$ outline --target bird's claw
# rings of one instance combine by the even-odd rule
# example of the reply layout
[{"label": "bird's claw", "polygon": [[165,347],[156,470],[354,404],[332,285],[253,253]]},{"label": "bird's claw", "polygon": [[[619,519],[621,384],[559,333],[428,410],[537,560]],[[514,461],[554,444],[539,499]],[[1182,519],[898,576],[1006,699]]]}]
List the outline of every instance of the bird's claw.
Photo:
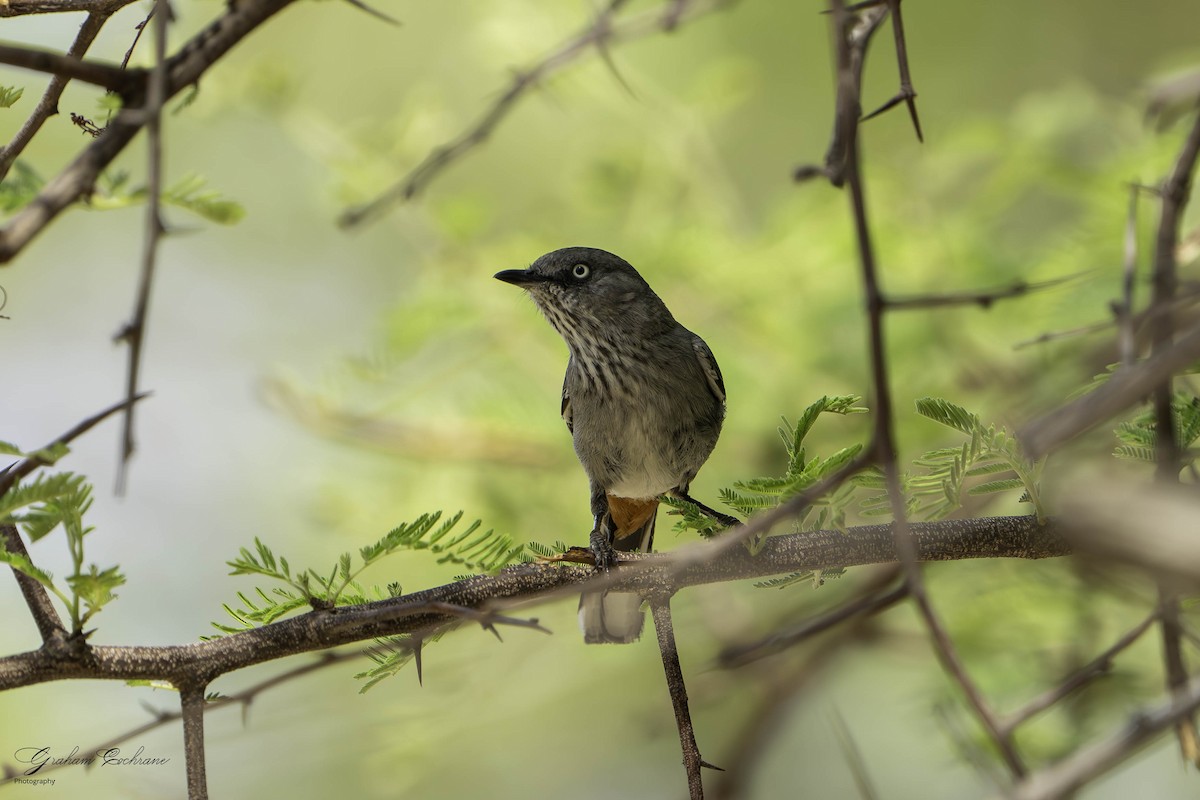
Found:
[{"label": "bird's claw", "polygon": [[601,527],[597,527],[590,533],[590,547],[596,566],[606,572],[614,566],[617,560],[615,551],[605,530]]}]

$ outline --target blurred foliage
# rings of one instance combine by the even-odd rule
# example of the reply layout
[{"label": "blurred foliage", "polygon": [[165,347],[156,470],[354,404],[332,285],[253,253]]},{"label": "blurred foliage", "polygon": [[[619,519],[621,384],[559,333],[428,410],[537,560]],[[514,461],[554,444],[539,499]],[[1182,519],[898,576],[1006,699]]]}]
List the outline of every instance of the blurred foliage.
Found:
[{"label": "blurred foliage", "polygon": [[[330,222],[341,206],[370,198],[475,119],[510,74],[579,30],[590,11],[572,4],[464,2],[387,8],[405,27],[384,26],[340,4],[297,6],[237,50],[167,119],[171,179],[198,171],[249,209],[249,220],[195,260],[207,273],[232,275],[224,300],[232,302],[268,276],[280,281],[248,297],[271,319],[286,314],[311,270],[335,273],[343,286],[326,314],[292,319],[296,330],[371,330],[369,343],[341,359],[316,349],[272,371],[264,396],[311,431],[364,452],[353,469],[338,461],[318,491],[294,490],[319,540],[337,547],[432,507],[471,508],[519,538],[582,543],[589,527],[586,485],[557,412],[566,351],[530,305],[489,277],[566,244],[597,245],[621,254],[639,269],[684,325],[702,334],[721,360],[730,414],[719,447],[692,487],[700,500],[750,475],[787,475],[790,461],[773,434],[777,419],[799,417],[813,397],[866,394],[869,390],[860,281],[844,195],[822,184],[790,185],[792,167],[821,158],[831,122],[828,32],[815,6],[744,2],[716,19],[612,51],[633,97],[594,58],[564,72],[526,99],[484,146],[450,168],[425,194],[360,237],[337,237]],[[1154,70],[1196,61],[1193,0],[1166,1],[1131,17],[1124,2],[1005,3],[905,5],[909,44],[928,142],[918,146],[901,115],[874,119],[864,129],[868,203],[886,291],[897,295],[974,289],[1082,275],[1075,282],[991,307],[908,312],[888,318],[887,337],[903,461],[942,447],[961,451],[961,435],[909,411],[919,397],[943,397],[1000,430],[1059,402],[1116,359],[1108,303],[1119,295],[1128,182],[1154,183],[1175,155],[1179,128],[1148,129],[1137,88]],[[313,761],[321,775],[365,782],[364,796],[422,795],[527,797],[531,768],[488,761],[497,736],[522,737],[545,764],[612,761],[651,796],[678,791],[677,744],[668,713],[644,699],[662,694],[647,648],[570,650],[569,608],[553,644],[526,642],[479,668],[478,642],[450,636],[438,649],[450,697],[429,686],[386,711],[374,767],[349,776]],[[932,566],[930,592],[976,678],[1001,709],[1015,708],[1131,628],[1154,602],[1152,588],[1124,572],[1098,573],[1067,562],[986,562]],[[959,797],[991,790],[970,772],[929,785],[929,764],[911,757],[930,704],[953,696],[916,621],[897,608],[871,651],[832,679],[820,702],[843,702],[874,771],[895,752],[913,785],[889,775],[895,797]],[[792,622],[852,592],[855,572],[816,591],[765,593],[743,584],[687,591],[673,604],[705,753],[716,762],[757,703],[774,703],[770,681],[700,669],[716,642],[745,638]],[[1022,731],[1020,742],[1036,759],[1056,756],[1162,691],[1157,645],[1149,635],[1117,661],[1117,670]],[[756,796],[776,797],[802,783],[815,795],[847,796],[823,737],[795,740],[814,715],[800,713],[778,736]],[[1148,481],[1144,465],[1110,458],[1116,439],[1100,430],[1044,471],[1051,514],[1056,469],[1076,462]],[[815,428],[805,439],[810,452],[831,453],[865,440],[869,422],[859,415]],[[22,159],[0,187],[0,211],[20,207],[56,168]],[[868,108],[894,92],[894,69],[881,36],[867,70]],[[1146,259],[1157,208],[1147,199],[1139,206],[1136,304],[1146,305]],[[453,577],[419,554],[396,555],[410,588]],[[1016,492],[966,497],[963,513],[1019,513]],[[574,770],[539,770],[547,795],[584,791]],[[131,152],[113,196],[131,207],[142,155]],[[47,147],[77,148],[80,136],[63,115],[46,128]],[[96,92],[72,84],[62,110],[91,111]],[[183,3],[178,33],[196,29],[212,9]],[[96,44],[96,58],[120,59],[129,35]],[[1016,349],[1016,344],[1098,323],[1099,330]],[[392,296],[389,312],[374,321],[357,304]],[[300,465],[260,471],[261,481],[291,481]],[[464,732],[450,701],[471,712],[474,732]],[[473,770],[461,770],[462,752],[484,753]],[[1198,278],[1194,252],[1182,279]],[[1145,438],[1136,418],[1125,436]],[[1194,202],[1184,230],[1198,227]]]}]

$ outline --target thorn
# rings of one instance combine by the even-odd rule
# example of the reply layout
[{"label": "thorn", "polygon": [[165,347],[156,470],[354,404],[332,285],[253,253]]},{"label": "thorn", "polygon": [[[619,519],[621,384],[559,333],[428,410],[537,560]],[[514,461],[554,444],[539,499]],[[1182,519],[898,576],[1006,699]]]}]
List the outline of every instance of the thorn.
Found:
[{"label": "thorn", "polygon": [[701,759],[700,764],[701,767],[717,771],[723,772],[727,771],[724,768],[720,767]]},{"label": "thorn", "polygon": [[419,685],[423,687],[423,673],[422,654],[423,640],[415,637],[412,641],[413,656],[417,673]]},{"label": "thorn", "polygon": [[916,94],[911,88],[903,89],[876,110],[861,118],[862,123],[879,116],[902,102],[907,105],[918,140],[923,143],[923,135],[918,116],[915,103]]},{"label": "thorn", "polygon": [[615,79],[630,96],[636,100],[637,96],[631,86],[618,69],[612,57],[609,49],[603,38],[598,38],[596,42],[596,47],[602,60],[612,74]]},{"label": "thorn", "polygon": [[402,25],[400,21],[368,5],[360,0],[345,0],[351,5],[383,21],[398,27]]}]

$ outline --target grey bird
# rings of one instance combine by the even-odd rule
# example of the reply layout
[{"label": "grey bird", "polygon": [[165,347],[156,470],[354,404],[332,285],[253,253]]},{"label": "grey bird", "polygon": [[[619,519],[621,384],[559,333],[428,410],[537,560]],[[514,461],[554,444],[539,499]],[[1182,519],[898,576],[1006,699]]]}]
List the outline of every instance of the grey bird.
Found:
[{"label": "grey bird", "polygon": [[[660,495],[668,493],[690,501],[728,527],[739,522],[688,497],[689,485],[717,443],[725,414],[725,386],[715,358],[704,341],[679,323],[632,265],[606,250],[570,246],[538,258],[527,270],[505,270],[494,277],[525,289],[546,318],[566,342],[570,355],[563,384],[561,414],[573,437],[575,451],[589,479],[594,526],[588,541],[597,566],[606,571],[614,565],[617,551],[650,551]],[[580,598],[580,623],[587,643],[629,643],[639,638],[643,625],[642,598],[635,593],[591,592]]]}]

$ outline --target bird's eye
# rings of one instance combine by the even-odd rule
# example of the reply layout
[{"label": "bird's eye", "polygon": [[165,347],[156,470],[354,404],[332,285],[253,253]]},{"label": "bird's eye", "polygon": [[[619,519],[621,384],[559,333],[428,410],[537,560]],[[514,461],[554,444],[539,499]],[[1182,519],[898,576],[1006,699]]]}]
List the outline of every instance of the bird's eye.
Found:
[{"label": "bird's eye", "polygon": [[587,278],[590,273],[590,268],[588,265],[581,263],[573,265],[572,272],[573,277],[582,280]]}]

